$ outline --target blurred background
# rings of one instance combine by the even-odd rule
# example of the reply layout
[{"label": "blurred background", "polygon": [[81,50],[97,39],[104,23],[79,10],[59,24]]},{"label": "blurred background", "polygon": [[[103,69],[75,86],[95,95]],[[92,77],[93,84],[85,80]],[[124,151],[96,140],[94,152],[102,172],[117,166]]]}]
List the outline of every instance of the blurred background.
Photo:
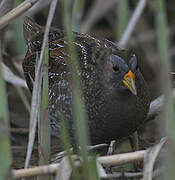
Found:
[{"label": "blurred background", "polygon": [[[10,82],[9,78],[6,78],[9,110],[11,130],[11,134],[10,138],[15,159],[13,167],[22,167],[20,158],[15,158],[18,156],[25,157],[26,147],[27,143],[29,118],[31,95],[25,84],[22,68],[22,63],[27,49],[23,37],[23,20],[24,16],[30,16],[37,24],[44,26],[48,15],[50,0],[41,0],[24,14],[14,20],[3,29],[2,35],[2,47],[3,63],[19,78],[19,81],[14,79],[12,83]],[[101,39],[105,38],[117,43],[120,42],[130,20],[138,4],[139,0],[84,0],[75,7],[74,0],[69,0],[70,10],[76,11],[72,19],[73,25],[73,30],[83,33],[87,33]],[[124,48],[131,50],[137,55],[139,65],[145,79],[149,85],[152,100],[153,100],[162,94],[163,90],[161,62],[161,54],[159,51],[158,29],[159,28],[157,18],[160,12],[158,0],[148,0],[129,39]],[[166,19],[165,27],[167,30],[168,52],[171,72],[175,72],[175,42],[175,0],[166,0],[163,8]],[[141,149],[144,149],[156,142],[164,135],[164,130],[160,124],[160,115],[159,115],[145,123],[145,124],[139,131]],[[64,28],[63,23],[64,18],[60,2],[58,1],[55,15],[53,21],[52,26],[62,29]],[[127,143],[121,143],[122,151],[129,151]],[[15,7],[24,1],[19,0],[15,0],[12,7]],[[170,74],[173,83],[174,76]]]}]

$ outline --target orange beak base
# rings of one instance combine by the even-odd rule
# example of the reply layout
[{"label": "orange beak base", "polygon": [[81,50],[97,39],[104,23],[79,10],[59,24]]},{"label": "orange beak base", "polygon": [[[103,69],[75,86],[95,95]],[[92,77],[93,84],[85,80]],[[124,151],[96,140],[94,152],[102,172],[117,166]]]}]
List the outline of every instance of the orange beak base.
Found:
[{"label": "orange beak base", "polygon": [[124,86],[130,90],[134,95],[138,95],[137,94],[135,83],[135,75],[130,69],[129,72],[126,74],[125,75],[123,79]]}]

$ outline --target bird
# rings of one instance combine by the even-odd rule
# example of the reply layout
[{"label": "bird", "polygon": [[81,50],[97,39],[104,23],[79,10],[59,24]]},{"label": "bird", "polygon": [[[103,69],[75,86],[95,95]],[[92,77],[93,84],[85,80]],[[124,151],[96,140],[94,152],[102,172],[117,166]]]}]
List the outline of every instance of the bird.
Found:
[{"label": "bird", "polygon": [[[127,137],[133,133],[144,123],[148,113],[150,104],[150,95],[149,88],[139,68],[137,57],[133,52],[124,49],[120,47],[115,43],[106,39],[94,37],[88,34],[84,34],[73,32],[73,43],[75,47],[80,68],[77,72],[78,76],[82,76],[80,83],[83,94],[82,98],[85,104],[86,119],[89,131],[91,145],[104,143],[108,143],[112,140],[115,140]],[[59,139],[61,135],[61,124],[60,116],[63,112],[68,123],[68,127],[70,136],[75,137],[75,128],[72,115],[72,95],[73,85],[68,39],[66,32],[57,28],[51,27],[48,37],[49,51],[49,65],[48,69],[49,89],[49,115],[52,134],[56,135]],[[27,51],[22,65],[23,67],[24,75],[29,89],[32,93],[34,78],[35,80],[35,67],[37,59],[41,51],[44,33],[44,27],[39,25],[28,17],[25,17],[23,27],[24,37],[27,47]]]}]

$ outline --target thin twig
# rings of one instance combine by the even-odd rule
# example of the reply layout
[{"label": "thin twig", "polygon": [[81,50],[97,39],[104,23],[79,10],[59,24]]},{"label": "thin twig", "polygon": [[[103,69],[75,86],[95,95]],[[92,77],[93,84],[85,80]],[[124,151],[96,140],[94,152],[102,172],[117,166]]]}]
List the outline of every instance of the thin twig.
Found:
[{"label": "thin twig", "polygon": [[30,8],[36,3],[40,0],[27,0],[25,1],[18,6],[14,9],[7,13],[7,14],[0,18],[0,29],[4,27],[6,25],[11,21],[17,17],[22,14]]},{"label": "thin twig", "polygon": [[125,31],[119,43],[120,48],[121,47],[125,47],[135,27],[135,26],[138,21],[140,16],[143,11],[145,6],[146,6],[146,0],[140,0],[138,3],[138,4],[131,18]]},{"label": "thin twig", "polygon": [[51,2],[53,0],[39,0],[37,4],[29,9],[24,15],[26,16],[33,17],[36,13],[41,12],[44,8],[48,7],[48,6]]},{"label": "thin twig", "polygon": [[143,180],[152,180],[153,170],[154,164],[159,153],[163,146],[167,140],[167,138],[162,138],[159,144],[156,144],[155,146],[148,149],[146,155],[145,153],[144,161],[143,176]]},{"label": "thin twig", "polygon": [[14,2],[14,0],[2,0],[0,4],[0,18],[2,16],[12,9]]},{"label": "thin twig", "polygon": [[57,0],[53,0],[51,3],[49,12],[47,22],[45,31],[44,36],[43,42],[41,50],[40,58],[38,64],[36,72],[35,81],[33,91],[31,110],[30,123],[29,137],[28,148],[25,164],[25,168],[27,168],[28,167],[31,156],[32,151],[35,137],[36,128],[38,111],[39,107],[40,93],[38,93],[41,89],[41,77],[42,67],[44,56],[45,49],[48,41],[48,36],[50,29],[52,20],[54,15],[57,2]]},{"label": "thin twig", "polygon": [[16,86],[18,86],[22,87],[27,88],[26,81],[23,79],[17,76],[13,73],[12,72],[3,62],[2,64],[2,71],[5,82],[6,81]]},{"label": "thin twig", "polygon": [[[38,72],[38,76],[35,76],[35,81],[33,91],[31,106],[30,120],[29,131],[29,139],[28,143],[27,152],[25,163],[25,167],[26,169],[29,165],[29,162],[30,160],[33,147],[35,137],[37,121],[38,114],[39,110],[41,89],[41,82],[42,78],[41,73],[41,69],[39,74]],[[38,60],[37,58],[36,61]]]},{"label": "thin twig", "polygon": [[10,130],[10,133],[20,134],[24,134],[23,135],[28,134],[28,132],[29,132],[27,128],[10,128],[9,132]]}]

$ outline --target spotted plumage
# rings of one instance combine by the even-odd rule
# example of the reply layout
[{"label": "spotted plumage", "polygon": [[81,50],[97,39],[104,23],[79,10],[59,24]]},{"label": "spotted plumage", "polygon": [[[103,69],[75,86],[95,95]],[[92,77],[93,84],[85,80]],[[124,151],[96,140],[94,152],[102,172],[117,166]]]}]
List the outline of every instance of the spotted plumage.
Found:
[{"label": "spotted plumage", "polygon": [[[144,121],[148,113],[150,101],[149,93],[147,85],[138,67],[136,56],[130,52],[120,48],[116,44],[106,40],[100,40],[86,34],[74,33],[74,43],[77,51],[78,61],[80,65],[80,70],[77,70],[78,75],[81,76],[81,85],[84,96],[83,98],[85,105],[90,133],[90,139],[92,144],[107,143],[111,140],[128,136],[136,130]],[[59,117],[61,113],[64,113],[69,125],[69,130],[72,137],[74,136],[74,129],[72,117],[72,74],[70,64],[70,55],[68,49],[68,42],[65,33],[61,30],[52,28],[49,35],[49,108],[52,133],[60,137],[61,126]],[[23,64],[24,74],[29,88],[32,92],[33,85],[33,81],[35,77],[35,62],[40,53],[44,31],[44,28],[36,24],[28,18],[25,18],[24,25],[24,36],[28,49]]]}]

